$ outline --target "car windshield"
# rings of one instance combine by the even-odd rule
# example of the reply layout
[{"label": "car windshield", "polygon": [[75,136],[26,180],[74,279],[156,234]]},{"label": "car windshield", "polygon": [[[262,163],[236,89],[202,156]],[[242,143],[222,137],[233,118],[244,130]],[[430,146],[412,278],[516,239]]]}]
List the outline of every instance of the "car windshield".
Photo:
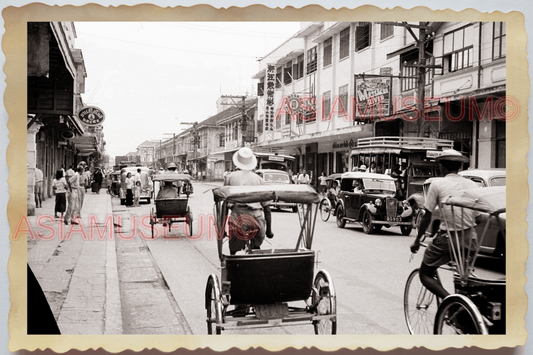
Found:
[{"label": "car windshield", "polygon": [[414,166],[413,169],[413,177],[426,177],[424,178],[434,177],[434,170],[436,170],[432,167],[426,166]]},{"label": "car windshield", "polygon": [[380,190],[395,191],[396,189],[395,182],[390,180],[372,179],[363,179],[364,187],[367,190]]},{"label": "car windshield", "polygon": [[502,176],[500,177],[494,177],[490,179],[490,186],[506,186],[506,177]]},{"label": "car windshield", "polygon": [[264,173],[264,175],[263,177],[266,182],[276,182],[289,183],[289,178],[287,174],[277,173]]}]

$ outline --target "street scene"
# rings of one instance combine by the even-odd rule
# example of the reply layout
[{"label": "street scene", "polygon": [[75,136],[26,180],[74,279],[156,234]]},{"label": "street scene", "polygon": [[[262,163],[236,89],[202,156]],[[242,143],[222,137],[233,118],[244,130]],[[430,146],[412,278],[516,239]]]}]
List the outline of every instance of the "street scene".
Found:
[{"label": "street scene", "polygon": [[28,326],[28,334],[329,335],[507,334],[506,281],[506,124],[518,116],[506,94],[506,22],[396,22],[178,23],[37,22],[28,24],[28,141],[27,262],[50,309],[51,333]]}]

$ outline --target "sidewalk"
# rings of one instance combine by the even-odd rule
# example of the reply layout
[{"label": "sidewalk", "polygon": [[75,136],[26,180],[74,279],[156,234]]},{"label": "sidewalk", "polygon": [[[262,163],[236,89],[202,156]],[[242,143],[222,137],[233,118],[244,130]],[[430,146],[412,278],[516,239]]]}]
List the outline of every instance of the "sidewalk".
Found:
[{"label": "sidewalk", "polygon": [[99,194],[93,193],[89,189],[85,196],[79,225],[65,225],[59,220],[54,220],[54,211],[55,197],[44,200],[41,208],[36,208],[36,215],[27,218],[33,233],[33,238],[28,235],[27,260],[47,298],[62,334],[122,334],[122,317],[113,225],[111,199],[103,188]]}]

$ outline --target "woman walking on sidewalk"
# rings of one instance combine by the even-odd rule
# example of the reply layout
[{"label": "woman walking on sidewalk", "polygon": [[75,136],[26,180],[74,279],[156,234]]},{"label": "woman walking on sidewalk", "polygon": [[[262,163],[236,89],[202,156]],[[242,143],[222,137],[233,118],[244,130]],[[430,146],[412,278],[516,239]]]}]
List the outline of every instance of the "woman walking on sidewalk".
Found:
[{"label": "woman walking on sidewalk", "polygon": [[126,202],[125,202],[127,207],[132,207],[133,205],[133,181],[131,177],[131,173],[128,172],[126,176]]},{"label": "woman walking on sidewalk", "polygon": [[67,193],[68,205],[65,215],[64,224],[68,225],[76,215],[76,214],[79,209],[79,189],[78,191],[79,183],[79,176],[70,169],[67,172],[67,177],[68,189]]},{"label": "woman walking on sidewalk", "polygon": [[[63,218],[63,215],[66,210],[66,195],[68,187],[67,181],[64,177],[64,174],[62,169],[57,170],[55,179],[53,181],[53,192],[55,195],[55,205],[54,214],[55,218]],[[60,216],[57,214],[60,213]]]}]

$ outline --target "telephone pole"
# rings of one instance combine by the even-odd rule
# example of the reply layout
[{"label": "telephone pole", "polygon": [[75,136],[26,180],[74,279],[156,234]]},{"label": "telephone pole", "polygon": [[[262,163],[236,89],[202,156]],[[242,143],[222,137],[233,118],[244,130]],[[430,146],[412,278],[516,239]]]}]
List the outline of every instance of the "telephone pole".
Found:
[{"label": "telephone pole", "polygon": [[238,105],[233,99],[240,99],[242,100],[241,107],[241,118],[239,122],[241,130],[242,142],[242,146],[243,148],[246,144],[246,135],[245,135],[247,128],[247,121],[246,106],[245,102],[246,98],[246,96],[231,95],[223,95],[220,97],[225,98],[231,98],[232,100],[233,101],[233,105]]}]

